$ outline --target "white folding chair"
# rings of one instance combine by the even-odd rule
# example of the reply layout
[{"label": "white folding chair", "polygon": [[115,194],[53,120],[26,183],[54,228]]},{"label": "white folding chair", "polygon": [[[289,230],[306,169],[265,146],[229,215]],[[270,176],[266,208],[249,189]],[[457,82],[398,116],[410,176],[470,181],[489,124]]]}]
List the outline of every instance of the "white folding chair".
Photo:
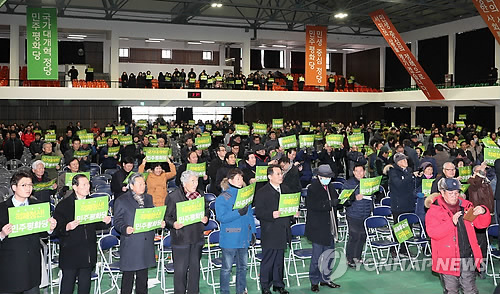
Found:
[{"label": "white folding chair", "polygon": [[[98,244],[98,248],[99,260],[96,266],[98,274],[97,281],[98,288],[97,292],[100,294],[104,294],[110,292],[116,288],[116,293],[120,293],[120,289],[118,283],[118,279],[120,275],[120,268],[118,262],[113,262],[113,250],[116,250],[119,246],[119,241],[117,237],[113,235],[107,235],[99,239]],[[111,282],[111,288],[107,289],[106,291],[102,292],[101,285],[104,274],[108,274],[110,278]]]},{"label": "white folding chair", "polygon": [[[497,224],[493,224],[488,227],[486,237],[487,235],[487,255],[486,262],[487,266],[486,269],[486,273],[488,276],[492,276],[494,281],[495,286],[497,286],[497,278],[500,278],[500,275],[497,273],[495,273],[494,263],[494,259],[500,259],[500,251],[498,247],[493,247],[492,243],[491,242],[493,238],[498,240],[499,234],[499,225]],[[488,270],[489,266],[491,270],[491,274]]]},{"label": "white folding chair", "polygon": [[[311,259],[312,255],[312,248],[303,249],[292,245],[289,250],[288,265],[286,266],[287,270],[289,276],[295,276],[297,281],[297,285],[300,286],[300,278],[309,278],[309,271],[305,265],[304,260]],[[305,225],[306,224],[302,223],[292,225],[291,229],[292,237],[297,237],[299,238],[305,235]],[[306,268],[306,271],[300,272],[297,266],[298,261],[302,261],[302,268]],[[294,272],[292,273],[290,270],[290,264],[293,263]]]},{"label": "white folding chair", "polygon": [[[398,223],[406,219],[409,225],[412,229],[413,237],[405,241],[404,244],[407,251],[410,262],[413,269],[415,268],[414,265],[417,261],[419,254],[423,252],[424,255],[431,256],[431,250],[430,243],[425,233],[425,230],[419,217],[414,213],[404,213],[398,216]],[[409,249],[411,245],[417,248],[417,255],[413,257]],[[422,246],[424,249],[422,250]]]}]

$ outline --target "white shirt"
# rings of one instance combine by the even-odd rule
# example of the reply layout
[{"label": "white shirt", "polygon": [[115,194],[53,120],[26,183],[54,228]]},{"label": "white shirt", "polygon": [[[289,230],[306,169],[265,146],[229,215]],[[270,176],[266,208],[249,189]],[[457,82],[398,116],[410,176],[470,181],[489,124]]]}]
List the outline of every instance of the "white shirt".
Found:
[{"label": "white shirt", "polygon": [[281,194],[280,186],[278,186],[280,185],[276,186],[269,182],[272,187]]},{"label": "white shirt", "polygon": [[[24,202],[22,202],[18,201],[15,197],[12,197],[12,200],[14,207],[26,206],[30,205],[29,204],[28,198],[25,199]],[[22,205],[23,204],[25,205]]]}]

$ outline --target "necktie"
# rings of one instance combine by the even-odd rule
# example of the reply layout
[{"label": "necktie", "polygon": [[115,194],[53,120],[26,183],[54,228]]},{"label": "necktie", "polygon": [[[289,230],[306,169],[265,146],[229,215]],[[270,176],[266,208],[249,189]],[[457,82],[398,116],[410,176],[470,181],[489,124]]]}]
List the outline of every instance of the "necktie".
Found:
[{"label": "necktie", "polygon": [[23,206],[26,206],[26,203],[24,202],[20,204],[21,208]]},{"label": "necktie", "polygon": [[277,187],[278,194],[279,192],[281,195],[280,187]]}]

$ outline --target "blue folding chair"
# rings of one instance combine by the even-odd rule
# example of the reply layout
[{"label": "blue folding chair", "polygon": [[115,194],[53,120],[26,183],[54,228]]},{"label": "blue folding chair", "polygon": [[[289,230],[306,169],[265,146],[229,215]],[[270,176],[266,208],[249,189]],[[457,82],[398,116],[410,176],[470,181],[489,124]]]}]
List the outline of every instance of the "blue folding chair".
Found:
[{"label": "blue folding chair", "polygon": [[[397,262],[395,261],[391,264],[399,264],[401,271],[403,271],[402,264],[399,255],[400,244],[394,241],[392,234],[383,234],[379,233],[381,228],[385,228],[391,230],[388,220],[382,216],[371,216],[364,220],[364,226],[366,235],[369,236],[366,241],[366,245],[369,250],[378,275],[380,266],[388,264],[391,249],[396,250]],[[364,257],[364,264],[371,264],[365,258]],[[386,256],[384,259],[384,251],[387,250]]]},{"label": "blue folding chair", "polygon": [[208,192],[204,194],[205,198],[207,202],[211,202],[215,200],[216,200],[216,195],[212,194],[214,193],[208,193]]},{"label": "blue folding chair", "polygon": [[[486,270],[486,274],[493,277],[494,283],[497,287],[497,283],[496,279],[500,277],[498,273],[495,273],[494,264],[494,259],[499,260],[500,258],[500,250],[498,247],[494,247],[491,239],[497,239],[498,241],[499,235],[499,224],[493,224],[488,227],[486,237],[487,235],[487,254],[486,263],[487,265]],[[491,270],[491,274],[488,270],[489,266]]]}]

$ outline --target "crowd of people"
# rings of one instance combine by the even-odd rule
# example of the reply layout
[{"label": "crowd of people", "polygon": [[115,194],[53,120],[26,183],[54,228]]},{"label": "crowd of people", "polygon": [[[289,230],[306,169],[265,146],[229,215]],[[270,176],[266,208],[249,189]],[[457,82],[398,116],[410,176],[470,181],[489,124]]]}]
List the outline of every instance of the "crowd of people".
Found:
[{"label": "crowd of people", "polygon": [[[217,71],[211,75],[204,70],[197,74],[192,67],[188,73],[183,68],[179,71],[176,67],[173,72],[159,72],[158,76],[154,76],[149,70],[145,72],[140,72],[136,75],[133,73],[128,74],[124,71],[120,78],[121,88],[154,88],[153,82],[157,82],[156,88],[165,89],[178,89],[182,88],[189,89],[224,89],[247,90],[272,90],[276,88],[280,80],[284,83],[281,84],[289,91],[296,89],[300,91],[304,91],[305,81],[305,76],[301,74],[292,75],[291,73],[271,72],[265,73],[257,71],[246,76],[242,72],[225,74]],[[348,90],[353,90],[356,83],[354,76],[350,75],[347,79],[341,75],[330,74],[327,78],[328,82],[327,91],[350,89]]]},{"label": "crowd of people", "polygon": [[[10,187],[15,194],[0,204],[0,260],[3,265],[14,259],[20,270],[30,270],[21,281],[15,273],[0,265],[0,292],[36,293],[40,275],[38,241],[44,234],[13,238],[7,237],[13,230],[8,218],[8,208],[58,199],[49,233],[61,238],[60,267],[63,273],[60,293],[72,293],[77,278],[80,293],[89,293],[90,275],[96,261],[95,230],[109,228],[111,218],[107,215],[99,224],[83,225],[73,219],[75,201],[88,198],[90,193],[90,181],[84,176],[75,176],[69,188],[64,180],[64,172],[90,171],[92,164],[99,164],[101,170],[118,169],[112,176],[111,187],[114,201],[113,226],[121,234],[120,266],[123,273],[121,293],[131,293],[135,279],[136,293],[147,293],[147,269],[155,265],[154,231],[134,234],[133,222],[136,209],[167,205],[163,227],[170,231],[174,263],[174,287],[176,293],[199,293],[201,251],[204,244],[204,226],[212,216],[220,223],[220,246],[222,250],[221,293],[228,293],[232,265],[236,263],[236,293],[245,293],[248,249],[255,244],[256,234],[254,215],[259,222],[262,251],[260,282],[262,293],[269,294],[271,290],[286,294],[284,279],[284,254],[292,239],[291,228],[301,213],[280,218],[279,201],[282,194],[300,193],[307,188],[305,237],[312,243],[312,256],[309,272],[311,291],[318,292],[322,286],[336,289],[341,286],[320,274],[319,261],[322,252],[334,248],[338,233],[339,213],[344,210],[348,224],[347,265],[354,268],[363,262],[362,251],[367,239],[363,225],[372,212],[373,207],[385,194],[364,195],[359,191],[362,178],[382,177],[380,184],[389,193],[393,220],[405,213],[414,213],[419,216],[431,241],[433,256],[433,271],[439,273],[446,293],[476,293],[476,269],[468,267],[467,259],[479,268],[478,275],[484,277],[484,267],[479,266],[486,256],[486,228],[492,222],[498,223],[500,199],[497,177],[500,172],[500,161],[487,158],[485,150],[500,146],[496,131],[489,132],[473,124],[458,127],[454,123],[426,128],[397,127],[379,122],[360,123],[310,122],[289,121],[261,130],[251,123],[237,124],[227,120],[212,122],[145,121],[113,123],[101,128],[95,123],[88,131],[78,122],[61,129],[53,124],[43,130],[38,123],[1,125],[0,145],[7,160],[20,159],[28,147],[32,161],[32,173],[18,172],[11,178]],[[184,226],[177,218],[176,203],[203,198],[205,193],[216,194],[215,211],[211,212],[207,200],[201,222]],[[238,209],[233,209],[239,189],[256,183],[254,202]],[[146,148],[170,148],[172,154],[163,162],[148,162]],[[341,204],[334,181],[343,181],[343,189],[353,189],[351,196]],[[34,184],[48,182],[57,178],[52,190],[32,192]],[[438,267],[439,259],[458,259],[460,264],[450,268]],[[61,157],[57,165],[45,169],[44,155]],[[190,169],[189,164],[205,163],[206,173],[202,176]],[[258,181],[256,173],[259,166],[267,166],[267,181]],[[209,146],[196,145],[197,138],[211,137]],[[302,147],[302,135],[313,135],[315,140]],[[295,136],[293,147],[286,147],[282,140]],[[409,255],[402,245],[399,252],[393,252],[393,257]],[[424,187],[423,181],[435,178],[429,191]],[[175,182],[177,188],[168,193],[169,182]],[[361,142],[352,142],[351,135],[361,136]],[[331,141],[329,135],[342,135],[336,142]],[[53,142],[46,141],[49,135],[57,134]],[[20,264],[16,258],[27,261]]]}]

